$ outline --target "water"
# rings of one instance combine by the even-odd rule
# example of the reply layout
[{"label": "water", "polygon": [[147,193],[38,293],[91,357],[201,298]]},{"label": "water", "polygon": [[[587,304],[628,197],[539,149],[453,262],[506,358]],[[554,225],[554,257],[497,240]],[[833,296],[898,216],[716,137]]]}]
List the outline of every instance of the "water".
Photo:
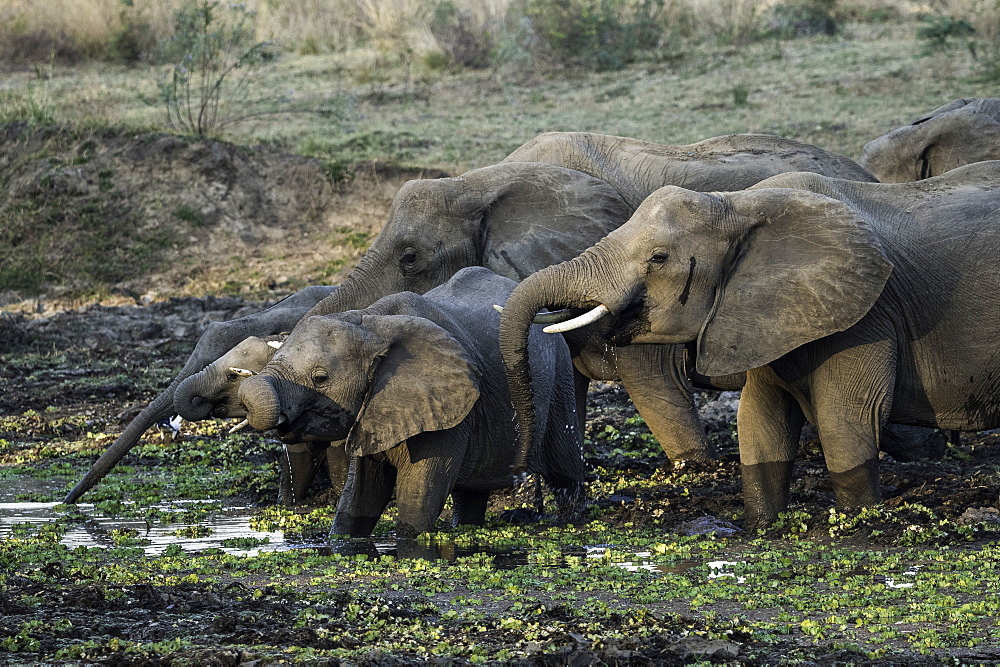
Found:
[{"label": "water", "polygon": [[[109,548],[117,546],[110,531],[130,530],[137,532],[136,538],[150,542],[141,546],[148,555],[158,555],[174,543],[190,553],[216,547],[228,553],[252,555],[263,549],[278,550],[316,546],[301,542],[286,540],[283,532],[261,532],[250,528],[250,521],[258,509],[241,507],[221,508],[197,524],[208,528],[212,533],[202,537],[178,536],[173,532],[192,525],[183,523],[149,524],[142,519],[126,518],[113,518],[101,515],[89,504],[79,504],[75,507],[88,518],[81,523],[70,526],[60,542],[70,548],[79,546]],[[0,504],[0,539],[11,537],[13,525],[28,523],[38,525],[55,522],[64,514],[54,509],[58,503],[4,502]],[[269,541],[250,550],[223,546],[221,542],[231,538],[254,538]],[[174,510],[183,509],[184,503],[174,503],[160,508]]]}]

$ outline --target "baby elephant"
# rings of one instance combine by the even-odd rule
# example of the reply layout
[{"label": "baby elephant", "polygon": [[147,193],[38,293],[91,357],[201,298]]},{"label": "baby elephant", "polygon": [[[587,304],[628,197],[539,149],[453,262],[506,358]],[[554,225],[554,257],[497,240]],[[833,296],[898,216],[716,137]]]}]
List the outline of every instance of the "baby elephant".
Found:
[{"label": "baby elephant", "polygon": [[[511,486],[516,436],[513,411],[497,340],[499,317],[491,305],[503,302],[517,283],[479,267],[462,269],[447,283],[421,296],[408,292],[387,296],[365,309],[308,318],[298,325],[262,371],[244,381],[238,393],[251,426],[259,430],[277,429],[279,436],[290,443],[311,439],[343,441],[348,454],[354,458],[338,506],[332,533],[367,537],[395,493],[398,510],[397,536],[406,537],[432,530],[450,492],[453,496],[455,523],[483,524],[490,490]],[[530,338],[534,401],[542,420],[528,467],[566,498],[580,490],[584,477],[579,421],[575,406],[571,360],[564,340],[533,331]]]}]

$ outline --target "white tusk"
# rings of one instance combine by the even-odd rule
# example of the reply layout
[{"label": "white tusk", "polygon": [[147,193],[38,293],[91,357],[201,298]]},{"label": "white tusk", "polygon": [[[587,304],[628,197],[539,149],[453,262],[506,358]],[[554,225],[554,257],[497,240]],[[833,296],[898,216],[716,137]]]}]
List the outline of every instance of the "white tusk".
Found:
[{"label": "white tusk", "polygon": [[242,377],[250,377],[255,375],[258,373],[255,371],[249,370],[236,367],[230,367],[229,370],[233,373]]},{"label": "white tusk", "polygon": [[247,427],[249,423],[247,419],[245,419],[240,422],[231,428],[228,432],[229,434],[233,434]]},{"label": "white tusk", "polygon": [[504,309],[503,308],[502,306],[495,304],[494,303],[493,307],[498,313],[502,313]]},{"label": "white tusk", "polygon": [[277,426],[283,423],[287,420],[285,416],[282,413],[278,418],[275,424],[275,426]]},{"label": "white tusk", "polygon": [[573,330],[590,324],[610,313],[610,310],[605,305],[601,304],[591,310],[577,317],[558,324],[552,324],[542,329],[546,333],[561,333]]},{"label": "white tusk", "polygon": [[270,341],[266,344],[275,349],[279,349],[282,345],[282,341]]}]

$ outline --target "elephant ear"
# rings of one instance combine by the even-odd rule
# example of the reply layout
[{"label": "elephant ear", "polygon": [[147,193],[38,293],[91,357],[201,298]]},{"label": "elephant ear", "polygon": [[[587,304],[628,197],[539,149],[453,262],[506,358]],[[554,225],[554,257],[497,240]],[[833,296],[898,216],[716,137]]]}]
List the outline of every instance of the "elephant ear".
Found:
[{"label": "elephant ear", "polygon": [[741,225],[729,268],[716,296],[713,314],[708,318],[699,336],[696,368],[703,375],[720,376],[760,367],[809,342],[846,329],[858,322],[876,302],[893,268],[870,225],[859,212],[839,200],[811,192],[786,189],[762,189],[724,194],[734,210],[727,223],[735,219]]},{"label": "elephant ear", "polygon": [[348,454],[352,456],[363,456],[387,450],[420,433],[447,429],[458,425],[468,414],[479,397],[480,376],[461,344],[443,328],[425,318],[408,315],[366,315],[362,321],[363,326],[381,336],[388,343],[385,352],[373,361],[368,394],[345,444]]},{"label": "elephant ear", "polygon": [[479,209],[478,216],[481,221],[482,264],[500,275],[519,281],[540,269],[576,256],[625,222],[633,210],[612,186],[604,181],[579,171],[545,163],[505,162],[468,172],[461,177],[471,204]]}]

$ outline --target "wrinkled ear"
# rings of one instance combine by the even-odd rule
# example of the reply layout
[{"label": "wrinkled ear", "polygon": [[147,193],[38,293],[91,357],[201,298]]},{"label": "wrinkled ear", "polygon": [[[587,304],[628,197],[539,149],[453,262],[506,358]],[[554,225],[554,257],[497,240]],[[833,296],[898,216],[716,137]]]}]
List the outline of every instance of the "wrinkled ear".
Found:
[{"label": "wrinkled ear", "polygon": [[714,313],[705,323],[698,342],[697,370],[706,376],[724,375],[760,367],[809,342],[843,330],[858,322],[878,299],[893,267],[864,217],[843,202],[816,193],[789,189],[763,189],[724,194],[732,207],[737,226],[738,239],[730,266],[716,297]]},{"label": "wrinkled ear", "polygon": [[373,362],[368,395],[345,445],[350,456],[361,456],[387,450],[422,432],[441,430],[456,426],[466,417],[479,397],[480,376],[460,343],[440,326],[424,318],[407,315],[371,315],[363,317],[363,326],[372,330],[389,342],[386,351]]},{"label": "wrinkled ear", "polygon": [[460,177],[480,208],[483,264],[500,275],[519,281],[540,269],[578,255],[627,220],[633,211],[610,184],[582,172],[544,163],[505,162],[468,172]]}]

